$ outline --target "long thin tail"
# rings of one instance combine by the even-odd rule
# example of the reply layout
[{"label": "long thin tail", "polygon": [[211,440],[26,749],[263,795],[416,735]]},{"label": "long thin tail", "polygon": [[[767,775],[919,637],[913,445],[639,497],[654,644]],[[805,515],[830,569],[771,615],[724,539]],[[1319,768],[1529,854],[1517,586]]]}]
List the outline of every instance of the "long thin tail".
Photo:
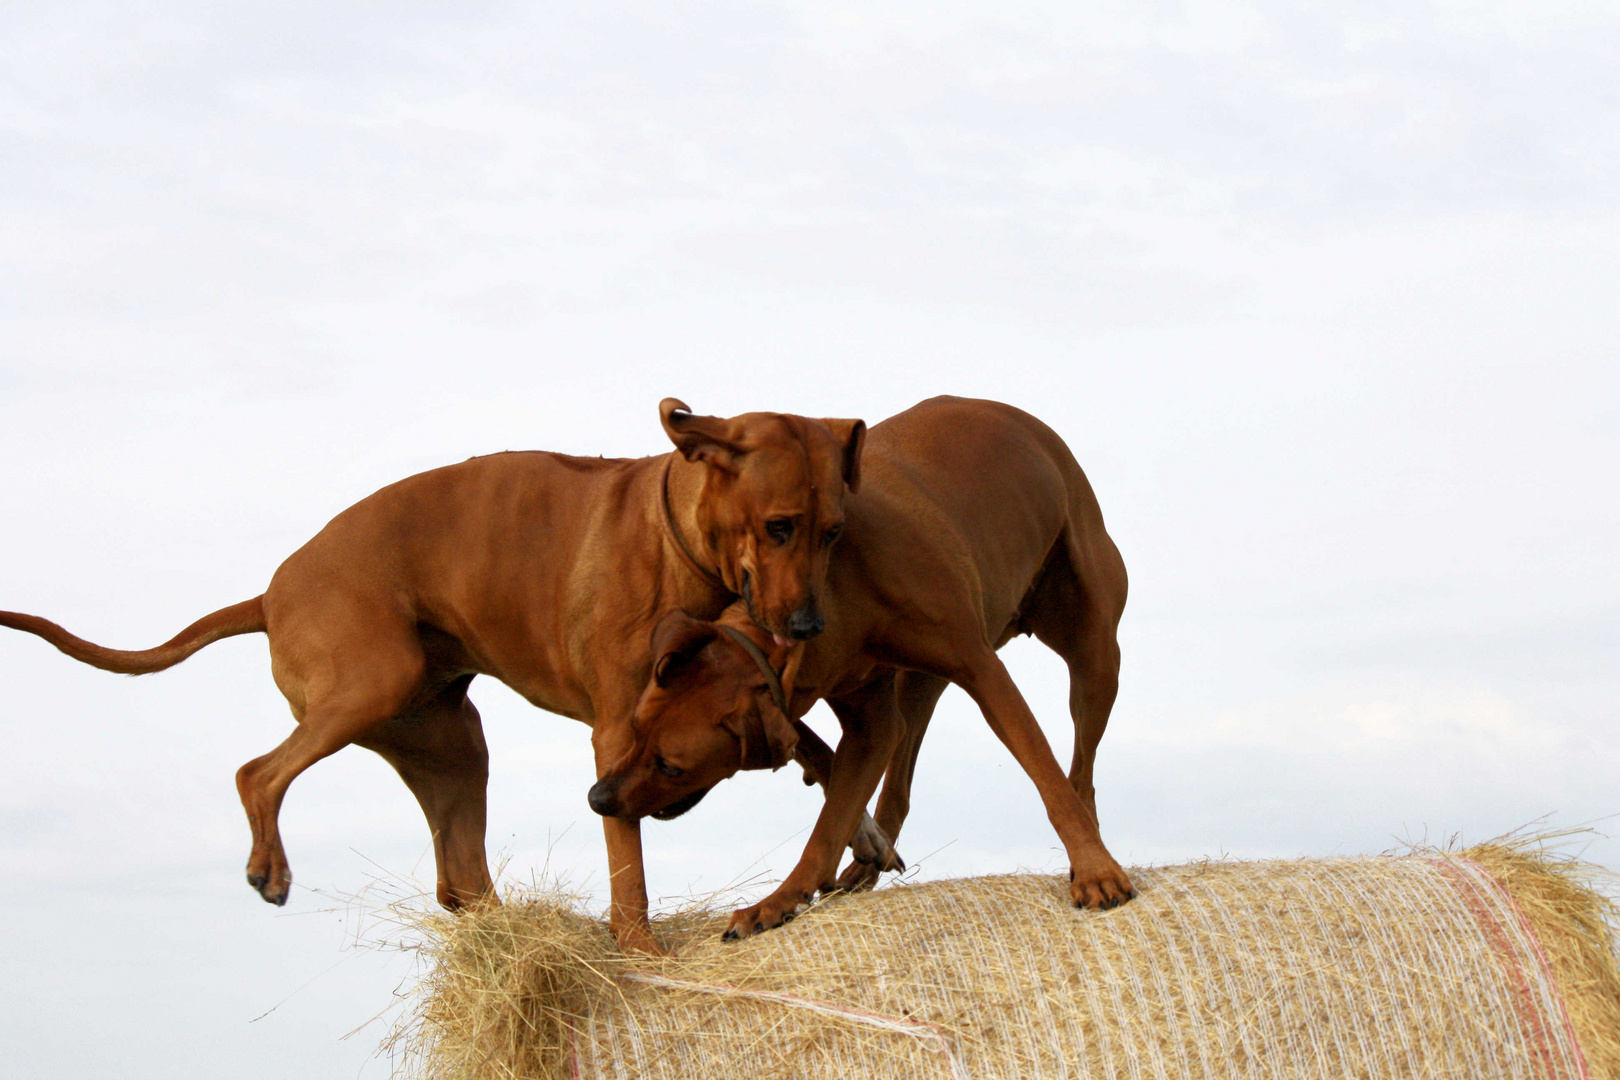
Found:
[{"label": "long thin tail", "polygon": [[163,645],[148,650],[134,651],[110,649],[81,639],[54,623],[40,617],[21,613],[0,611],[0,625],[34,634],[42,638],[70,657],[100,669],[123,674],[148,674],[174,666],[209,644],[226,637],[265,631],[266,625],[261,596],[219,610],[200,619]]}]

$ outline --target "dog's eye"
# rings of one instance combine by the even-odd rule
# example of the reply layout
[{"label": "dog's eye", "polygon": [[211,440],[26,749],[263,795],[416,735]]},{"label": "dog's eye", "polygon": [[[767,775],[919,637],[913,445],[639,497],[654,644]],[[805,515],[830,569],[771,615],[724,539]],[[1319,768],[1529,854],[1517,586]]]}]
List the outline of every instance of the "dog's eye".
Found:
[{"label": "dog's eye", "polygon": [[829,546],[837,540],[843,530],[842,524],[830,527],[824,535],[824,545]]},{"label": "dog's eye", "polygon": [[672,779],[678,778],[684,775],[685,770],[679,768],[671,765],[660,756],[655,758],[655,767],[660,774]]},{"label": "dog's eye", "polygon": [[766,521],[766,531],[769,537],[779,544],[785,544],[791,540],[795,529],[794,523],[791,519],[779,518]]}]

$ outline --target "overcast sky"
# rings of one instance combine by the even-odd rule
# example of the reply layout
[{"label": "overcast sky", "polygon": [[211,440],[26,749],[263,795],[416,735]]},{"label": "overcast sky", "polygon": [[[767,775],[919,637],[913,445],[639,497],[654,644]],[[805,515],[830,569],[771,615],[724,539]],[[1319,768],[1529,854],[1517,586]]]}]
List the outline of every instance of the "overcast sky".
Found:
[{"label": "overcast sky", "polygon": [[[201,614],[261,592],[277,564],[338,511],[394,478],[478,453],[518,447],[625,456],[664,452],[655,405],[666,394],[722,416],[762,408],[877,421],[937,392],[996,397],[1034,412],[1064,436],[1089,474],[1131,573],[1121,693],[1097,766],[1103,836],[1123,862],[1378,852],[1407,839],[1486,838],[1550,814],[1559,826],[1620,814],[1620,508],[1620,90],[1620,20],[1611,3],[1165,4],[737,4],[629,5],[58,3],[0,8],[0,607],[36,612],[115,647],[155,645]],[[296,886],[287,909],[266,907],[241,879],[250,840],[231,777],[290,729],[258,636],[219,643],[171,672],[135,680],[92,671],[10,631],[0,638],[0,849],[0,1056],[19,1077],[387,1076],[372,1054],[389,1018],[341,1041],[409,989],[409,956],[344,948],[360,921],[341,902],[376,879],[432,882],[427,830],[409,794],[380,759],[353,748],[315,767],[291,788],[282,821]],[[950,693],[924,746],[902,851],[924,877],[1063,866],[1035,791],[961,693]],[[606,881],[587,732],[482,679],[473,687],[492,745],[490,845],[518,881],[546,867],[600,897]],[[797,857],[818,803],[790,769],[727,783],[687,817],[645,829],[652,893],[667,898],[781,876]],[[1062,662],[1023,640],[1003,653],[1065,760],[1070,743]],[[1620,841],[1598,840],[1586,855],[1620,869]]]}]

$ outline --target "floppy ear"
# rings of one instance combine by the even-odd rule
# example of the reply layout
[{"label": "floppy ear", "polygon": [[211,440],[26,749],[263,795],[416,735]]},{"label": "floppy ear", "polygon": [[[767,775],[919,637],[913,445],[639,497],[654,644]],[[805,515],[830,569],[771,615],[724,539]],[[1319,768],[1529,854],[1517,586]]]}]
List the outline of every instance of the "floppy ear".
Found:
[{"label": "floppy ear", "polygon": [[679,609],[674,609],[664,615],[655,626],[652,636],[653,678],[657,686],[664,687],[706,645],[715,638],[717,632],[713,624],[696,619]]},{"label": "floppy ear", "polygon": [[769,768],[774,771],[793,759],[799,738],[794,726],[768,697],[758,700],[757,716],[746,713],[733,714],[724,724],[738,739],[741,745],[741,768],[745,770]]},{"label": "floppy ear", "polygon": [[860,463],[867,427],[862,419],[822,419],[818,421],[828,428],[842,445],[842,469],[844,481],[851,492],[858,492],[860,484]]},{"label": "floppy ear", "polygon": [[766,743],[769,749],[769,766],[773,771],[780,768],[792,760],[799,741],[798,732],[789,719],[770,700],[761,701],[760,713]]},{"label": "floppy ear", "polygon": [[664,430],[675,446],[689,462],[703,461],[729,472],[736,472],[736,460],[744,451],[737,442],[730,422],[721,418],[693,415],[683,401],[673,398],[665,398],[660,402],[659,411]]}]

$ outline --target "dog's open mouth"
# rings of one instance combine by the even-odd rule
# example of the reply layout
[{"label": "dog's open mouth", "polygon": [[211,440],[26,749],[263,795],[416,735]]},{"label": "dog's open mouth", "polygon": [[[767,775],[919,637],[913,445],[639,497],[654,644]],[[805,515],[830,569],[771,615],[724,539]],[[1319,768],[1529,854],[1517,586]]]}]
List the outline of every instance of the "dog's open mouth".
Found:
[{"label": "dog's open mouth", "polygon": [[657,820],[671,820],[685,813],[701,801],[711,788],[703,788],[689,794],[658,811],[653,812],[650,816]]}]

